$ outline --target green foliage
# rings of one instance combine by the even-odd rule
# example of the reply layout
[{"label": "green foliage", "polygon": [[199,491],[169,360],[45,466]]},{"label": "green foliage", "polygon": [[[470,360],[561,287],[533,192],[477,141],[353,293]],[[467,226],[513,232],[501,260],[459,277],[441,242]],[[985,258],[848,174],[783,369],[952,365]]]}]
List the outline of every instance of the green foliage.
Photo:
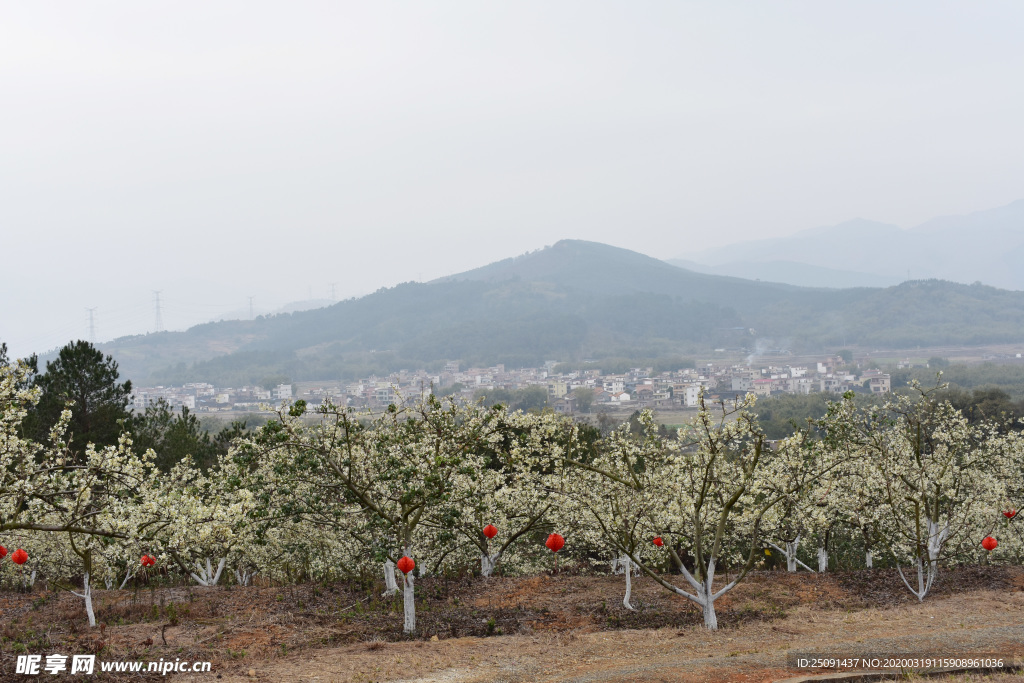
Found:
[{"label": "green foliage", "polygon": [[186,455],[190,455],[198,466],[206,470],[216,462],[218,455],[226,454],[232,440],[245,434],[245,422],[234,422],[214,436],[204,429],[198,417],[184,407],[179,415],[161,398],[157,403],[146,408],[143,414],[134,416],[126,424],[126,429],[132,433],[133,446],[138,454],[152,448],[156,454],[156,464],[162,471],[168,471],[176,464],[183,460]]},{"label": "green foliage", "polygon": [[843,363],[849,364],[853,362],[853,352],[849,349],[842,349],[837,352],[837,355],[845,362]]},{"label": "green foliage", "polygon": [[[950,384],[951,388],[976,389],[985,387],[1002,389],[1014,400],[1024,399],[1024,366],[1015,364],[982,363],[969,365],[963,364],[952,364],[942,369],[942,382]],[[933,366],[929,368],[890,369],[892,390],[908,386],[913,379],[925,385],[934,385],[937,373]]]},{"label": "green foliage", "polygon": [[530,386],[519,389],[511,390],[497,388],[477,391],[474,395],[474,401],[482,401],[485,406],[489,407],[497,405],[503,405],[513,411],[518,410],[526,411],[543,409],[547,404],[547,391],[545,387],[539,386]]},{"label": "green foliage", "polygon": [[43,442],[69,402],[73,402],[70,428],[72,452],[82,454],[88,442],[103,446],[116,444],[124,423],[131,417],[128,407],[131,390],[131,381],[119,382],[118,365],[110,355],[105,356],[90,343],[81,340],[67,345],[60,350],[55,360],[46,362],[46,372],[36,376],[32,383],[42,390],[39,403],[29,411],[24,423],[25,435],[36,441]]}]

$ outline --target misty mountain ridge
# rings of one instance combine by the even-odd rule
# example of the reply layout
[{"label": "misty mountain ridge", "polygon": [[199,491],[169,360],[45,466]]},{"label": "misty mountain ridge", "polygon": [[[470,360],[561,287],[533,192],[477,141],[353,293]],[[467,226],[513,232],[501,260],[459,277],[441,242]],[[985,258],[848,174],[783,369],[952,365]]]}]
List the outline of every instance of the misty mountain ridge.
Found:
[{"label": "misty mountain ridge", "polygon": [[940,279],[963,283],[980,282],[1003,289],[1024,290],[1024,199],[1005,206],[964,215],[936,218],[906,230],[890,224],[858,219],[830,226],[806,229],[791,236],[748,241],[687,254],[672,262],[687,261],[718,272],[734,274],[758,272],[752,264],[768,264],[781,261],[838,271],[831,281],[828,273],[809,274],[796,266],[791,275],[782,269],[770,271],[783,282],[814,284],[840,287],[855,274],[867,283],[872,276],[891,283],[911,279]]},{"label": "misty mountain ridge", "polygon": [[934,280],[906,282],[889,288],[822,289],[693,272],[626,249],[581,240],[563,240],[550,247],[427,283],[410,282],[321,308],[260,318],[203,324],[184,331],[123,338],[100,346],[118,360],[125,375],[140,383],[174,385],[189,381],[207,381],[227,386],[256,383],[269,376],[286,376],[292,379],[351,378],[438,365],[445,360],[459,360],[466,365],[538,366],[545,360],[616,356],[651,358],[706,352],[714,348],[752,348],[758,344],[794,350],[831,350],[848,344],[895,348],[943,344],[972,344],[1021,341],[1024,324],[1024,293]]}]

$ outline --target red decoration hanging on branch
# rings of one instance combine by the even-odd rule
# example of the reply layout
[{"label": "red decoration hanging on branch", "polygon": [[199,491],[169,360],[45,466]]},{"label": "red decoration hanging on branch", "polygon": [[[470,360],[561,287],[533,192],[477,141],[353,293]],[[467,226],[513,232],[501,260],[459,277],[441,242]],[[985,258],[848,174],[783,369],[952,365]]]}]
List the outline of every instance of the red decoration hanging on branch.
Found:
[{"label": "red decoration hanging on branch", "polygon": [[553,552],[557,553],[563,547],[565,542],[564,539],[560,534],[552,533],[547,539],[545,545]]},{"label": "red decoration hanging on branch", "polygon": [[415,567],[415,563],[411,558],[407,556],[403,556],[396,564],[397,568],[405,574],[407,574],[412,571]]},{"label": "red decoration hanging on branch", "polygon": [[27,561],[28,557],[27,552],[20,548],[18,548],[12,553],[11,558],[14,563],[19,565],[23,565]]},{"label": "red decoration hanging on branch", "polygon": [[660,537],[655,537],[653,540],[654,545],[658,547],[663,547],[664,543],[661,537],[659,536]]},{"label": "red decoration hanging on branch", "polygon": [[2,545],[0,545],[0,559],[2,559],[6,556],[8,552],[6,548]]},{"label": "red decoration hanging on branch", "polygon": [[1008,519],[1013,519],[1017,514],[1017,509],[1010,509],[1004,510],[1002,514]]},{"label": "red decoration hanging on branch", "polygon": [[151,567],[155,565],[156,561],[154,557],[144,554],[140,559],[141,565],[145,567]]},{"label": "red decoration hanging on branch", "polygon": [[498,529],[492,524],[489,524],[484,527],[482,531],[485,536],[489,539],[493,539],[498,533]]},{"label": "red decoration hanging on branch", "polygon": [[997,540],[990,536],[986,536],[983,540],[981,544],[984,549],[988,551],[994,550],[998,545]]}]

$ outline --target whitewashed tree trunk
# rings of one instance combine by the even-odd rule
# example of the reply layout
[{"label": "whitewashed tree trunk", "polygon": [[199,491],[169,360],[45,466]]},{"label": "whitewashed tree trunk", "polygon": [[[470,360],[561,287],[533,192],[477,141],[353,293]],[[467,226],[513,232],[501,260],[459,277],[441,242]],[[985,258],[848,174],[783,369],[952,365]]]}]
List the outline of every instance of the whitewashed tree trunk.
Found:
[{"label": "whitewashed tree trunk", "polygon": [[716,600],[735,586],[737,582],[734,580],[716,592],[712,589],[715,575],[716,560],[712,557],[709,561],[705,579],[699,583],[685,567],[681,567],[681,571],[686,580],[693,588],[695,593],[691,594],[677,587],[669,585],[670,588],[678,594],[700,605],[703,613],[704,626],[710,630],[717,630],[718,626],[716,612],[714,606]]},{"label": "whitewashed tree trunk", "polygon": [[827,550],[823,547],[819,547],[817,551],[818,567],[818,573],[824,573],[827,571],[829,554]]},{"label": "whitewashed tree trunk", "polygon": [[632,575],[638,568],[627,555],[612,559],[611,566],[613,574],[625,574],[626,587],[623,602],[623,607],[634,612],[635,608],[631,604],[631,591]]},{"label": "whitewashed tree trunk", "polygon": [[36,579],[37,574],[37,570],[33,569],[31,572],[29,582],[29,586],[34,588],[34,584]]},{"label": "whitewashed tree trunk", "polygon": [[83,598],[84,601],[90,627],[96,627],[96,621],[92,601],[90,577],[89,572],[85,572],[83,578],[83,593],[70,592],[78,597]]},{"label": "whitewashed tree trunk", "polygon": [[398,587],[395,575],[395,565],[391,560],[387,560],[383,566],[384,576],[386,587],[386,591],[381,595],[386,596],[392,596],[398,592]]},{"label": "whitewashed tree trunk", "polygon": [[796,572],[799,565],[812,572],[816,571],[797,558],[797,550],[800,538],[799,535],[792,541],[787,541],[785,550],[774,543],[768,543],[785,557],[787,564],[787,570],[790,572]]},{"label": "whitewashed tree trunk", "polygon": [[867,550],[865,553],[866,569],[873,569],[873,556],[871,550]]},{"label": "whitewashed tree trunk", "polygon": [[416,629],[416,620],[414,594],[414,579],[413,572],[404,574],[403,598],[404,616],[404,632],[407,634],[413,634]]},{"label": "whitewashed tree trunk", "polygon": [[216,571],[214,572],[210,559],[206,557],[205,568],[197,559],[196,564],[197,572],[191,572],[191,577],[198,583],[203,586],[212,586],[217,585],[223,569],[226,563],[226,558],[222,558],[218,564]]},{"label": "whitewashed tree trunk", "polygon": [[483,577],[490,577],[496,567],[502,556],[501,551],[489,556],[485,553],[481,553],[481,573]]},{"label": "whitewashed tree trunk", "polygon": [[910,592],[922,603],[924,598],[932,586],[937,575],[938,567],[937,563],[943,546],[949,535],[950,529],[948,525],[942,527],[930,519],[927,522],[928,537],[926,546],[928,558],[927,565],[921,556],[916,559],[917,579],[917,590],[912,587],[902,571],[901,567],[897,563],[897,568],[902,580]]},{"label": "whitewashed tree trunk", "polygon": [[134,571],[126,572],[126,575],[119,587],[119,590],[122,590],[128,582],[134,575]]},{"label": "whitewashed tree trunk", "polygon": [[236,568],[234,572],[238,585],[243,586],[250,586],[252,579],[259,570],[240,569]]}]

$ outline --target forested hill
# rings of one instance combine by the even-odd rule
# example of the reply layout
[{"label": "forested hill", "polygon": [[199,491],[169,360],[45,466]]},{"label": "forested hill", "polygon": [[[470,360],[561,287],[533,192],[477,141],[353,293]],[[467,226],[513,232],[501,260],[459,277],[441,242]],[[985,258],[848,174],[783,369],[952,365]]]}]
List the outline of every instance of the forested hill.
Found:
[{"label": "forested hill", "polygon": [[695,273],[631,251],[585,241],[562,241],[551,247],[429,283],[407,283],[324,308],[245,321],[227,321],[196,326],[190,330],[124,338],[101,346],[119,361],[123,373],[138,383],[201,381],[233,386],[283,375],[293,380],[358,376],[404,368],[428,367],[446,359],[459,359],[465,364],[537,365],[548,359],[566,360],[607,355],[654,357],[725,347],[753,347],[757,342],[796,350],[833,349],[838,345],[866,344],[889,347],[1024,341],[1024,293],[935,281],[915,281],[888,288],[816,289]]}]

